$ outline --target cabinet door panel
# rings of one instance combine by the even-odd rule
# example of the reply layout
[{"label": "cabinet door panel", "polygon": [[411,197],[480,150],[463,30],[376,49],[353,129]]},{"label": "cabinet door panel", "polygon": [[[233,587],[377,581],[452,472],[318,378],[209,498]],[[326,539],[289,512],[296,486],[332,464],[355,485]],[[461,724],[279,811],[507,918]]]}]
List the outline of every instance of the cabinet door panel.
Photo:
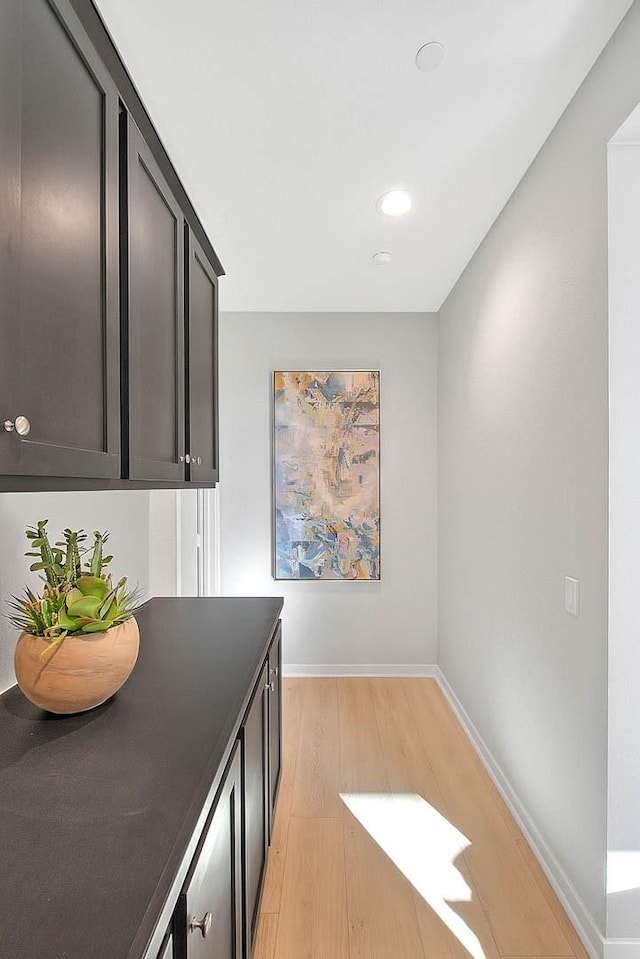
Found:
[{"label": "cabinet door panel", "polygon": [[3,403],[2,418],[23,414],[32,423],[29,435],[21,439],[14,434],[2,446],[13,445],[12,463],[1,471],[37,475],[117,477],[120,471],[118,378],[119,348],[117,204],[118,200],[117,91],[65,0],[32,0],[21,4],[18,43],[20,66],[19,168],[11,161],[10,175],[19,186],[20,208],[12,226],[9,295],[15,311],[10,319],[10,404]]},{"label": "cabinet door panel", "polygon": [[21,443],[16,437],[5,433],[1,426],[2,421],[19,414],[16,369],[20,360],[19,251],[20,216],[21,68],[21,14],[22,0],[4,0],[0,5],[0,292],[0,473],[19,473],[21,458]]},{"label": "cabinet door panel", "polygon": [[266,736],[267,715],[266,710],[266,666],[262,672],[242,729],[243,755],[243,823],[245,879],[244,897],[245,909],[245,955],[251,955],[257,925],[259,904],[265,867],[268,836],[267,797],[267,786],[268,766]]},{"label": "cabinet door panel", "polygon": [[281,765],[281,629],[279,625],[277,633],[269,652],[268,662],[269,674],[269,774],[269,837],[271,838],[273,818],[280,779]]},{"label": "cabinet door panel", "polygon": [[[216,801],[214,811],[185,892],[186,922],[186,959],[242,959],[242,931],[240,811],[240,752],[237,748],[227,772],[224,783]],[[194,921],[203,923],[204,931],[193,925]]]},{"label": "cabinet door panel", "polygon": [[193,481],[212,483],[218,480],[217,378],[217,342],[218,338],[217,319],[217,279],[214,271],[194,237],[189,235],[189,307],[188,311],[189,363],[189,448],[191,459],[190,476]]},{"label": "cabinet door panel", "polygon": [[181,212],[146,144],[134,124],[130,120],[128,142],[129,252],[129,438],[130,446],[129,477],[137,479],[184,480],[185,466],[179,457],[184,456],[184,371],[183,220]]}]

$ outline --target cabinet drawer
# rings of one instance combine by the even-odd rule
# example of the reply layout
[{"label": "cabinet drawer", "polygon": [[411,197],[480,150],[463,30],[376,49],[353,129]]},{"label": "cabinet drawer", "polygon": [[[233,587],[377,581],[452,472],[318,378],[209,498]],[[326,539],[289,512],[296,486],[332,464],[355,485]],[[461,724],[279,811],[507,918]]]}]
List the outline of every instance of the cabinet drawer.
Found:
[{"label": "cabinet drawer", "polygon": [[[241,846],[240,830],[241,780],[240,750],[237,743],[216,799],[211,817],[182,896],[182,915],[186,933],[186,959],[242,959]],[[176,953],[175,959],[181,959],[180,953]]]}]

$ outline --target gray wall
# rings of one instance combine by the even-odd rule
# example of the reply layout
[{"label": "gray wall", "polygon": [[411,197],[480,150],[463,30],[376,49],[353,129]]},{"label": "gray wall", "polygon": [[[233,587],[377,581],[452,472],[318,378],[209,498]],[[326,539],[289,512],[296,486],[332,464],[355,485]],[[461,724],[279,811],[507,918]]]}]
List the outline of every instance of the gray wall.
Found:
[{"label": "gray wall", "polygon": [[[442,669],[600,929],[605,927],[604,869],[606,842],[607,668],[607,189],[606,143],[640,100],[640,5],[636,3],[603,53],[445,303],[439,317],[439,644]],[[581,584],[581,614],[576,619],[564,611],[564,576],[578,577]]]},{"label": "gray wall", "polygon": [[640,514],[639,503],[640,478],[640,110],[636,110],[634,144],[627,134],[619,136],[609,150],[609,292],[610,314],[609,439],[610,458],[609,481],[609,643],[608,856],[610,892],[608,896],[607,929],[609,937],[640,937],[640,706],[637,687],[640,674]]},{"label": "gray wall", "polygon": [[[24,533],[25,528],[41,519],[49,518],[49,528],[57,539],[64,527],[83,528],[89,533],[96,529],[111,531],[109,546],[114,555],[113,571],[115,576],[127,575],[131,585],[138,583],[146,593],[149,587],[149,493],[142,491],[118,491],[112,492],[35,493],[0,494],[0,597],[3,601],[12,594],[20,594],[25,584],[38,585],[38,574],[29,572],[28,567],[31,561],[23,555],[28,546]],[[5,618],[6,608],[0,614],[0,692],[14,683],[13,654],[17,635]]]},{"label": "gray wall", "polygon": [[[221,593],[248,595],[284,594],[284,658],[288,664],[319,664],[436,663],[436,556],[437,542],[436,451],[436,317],[430,314],[341,313],[315,314],[222,313],[219,350],[224,358],[220,374],[221,452],[220,514],[221,518]],[[271,376],[273,369],[370,369],[381,369],[381,519],[382,582],[378,583],[308,582],[274,582],[271,577]]]}]

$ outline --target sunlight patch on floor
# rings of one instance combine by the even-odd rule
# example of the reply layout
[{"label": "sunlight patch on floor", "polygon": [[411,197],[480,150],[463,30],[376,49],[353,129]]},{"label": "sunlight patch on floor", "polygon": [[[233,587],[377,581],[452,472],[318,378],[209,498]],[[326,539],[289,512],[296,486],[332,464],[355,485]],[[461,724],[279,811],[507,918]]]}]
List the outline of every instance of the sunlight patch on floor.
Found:
[{"label": "sunlight patch on floor", "polygon": [[449,905],[447,901],[472,901],[472,891],[454,863],[458,855],[471,844],[463,834],[418,794],[363,793],[359,794],[341,794],[342,800],[353,815],[474,959],[485,959],[485,954],[477,937],[465,922]]}]

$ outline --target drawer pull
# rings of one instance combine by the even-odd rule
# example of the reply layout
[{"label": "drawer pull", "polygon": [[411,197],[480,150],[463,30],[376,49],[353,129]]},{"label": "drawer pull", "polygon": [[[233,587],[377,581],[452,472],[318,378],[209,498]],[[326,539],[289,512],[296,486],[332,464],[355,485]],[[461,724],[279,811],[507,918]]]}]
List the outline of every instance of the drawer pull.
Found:
[{"label": "drawer pull", "polygon": [[212,923],[212,915],[210,911],[207,911],[201,920],[197,920],[195,917],[191,919],[189,926],[190,933],[198,929],[200,930],[203,938],[207,937],[210,931]]}]

